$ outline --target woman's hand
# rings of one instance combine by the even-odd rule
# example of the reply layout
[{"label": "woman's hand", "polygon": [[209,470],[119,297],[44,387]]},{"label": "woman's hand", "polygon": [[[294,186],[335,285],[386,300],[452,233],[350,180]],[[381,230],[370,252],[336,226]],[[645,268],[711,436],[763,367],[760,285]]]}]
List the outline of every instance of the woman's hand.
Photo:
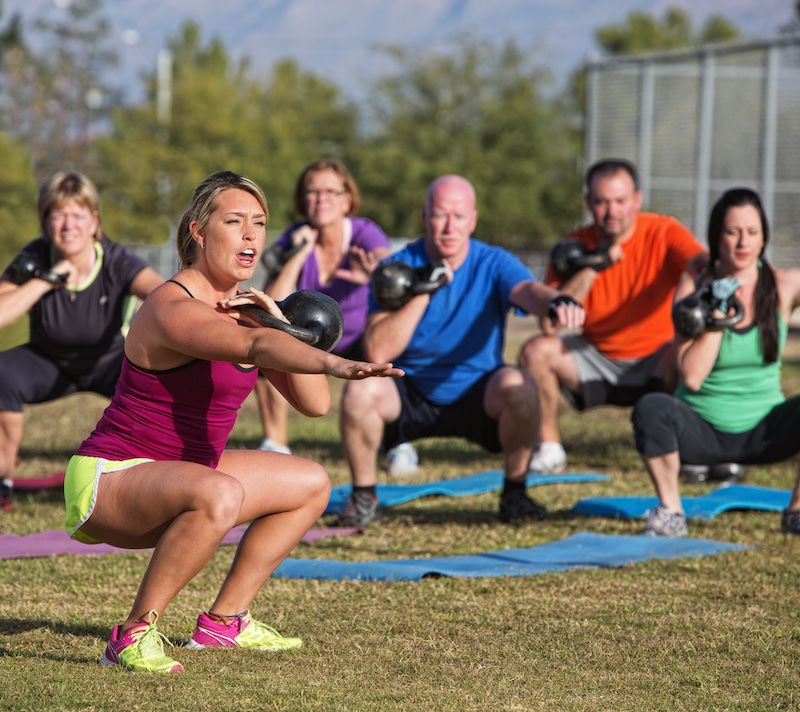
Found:
[{"label": "woman's hand", "polygon": [[329,372],[332,376],[348,380],[362,380],[369,377],[401,377],[406,374],[403,370],[395,367],[390,363],[383,363],[359,362],[337,357],[334,364]]},{"label": "woman's hand", "polygon": [[337,269],[335,273],[336,278],[356,284],[365,284],[369,283],[372,273],[377,266],[381,258],[372,251],[366,251],[362,248],[358,246],[351,246],[348,251],[348,267]]},{"label": "woman's hand", "polygon": [[[262,308],[271,315],[289,324],[289,322],[274,299],[261,290],[254,287],[250,287],[248,292],[238,294],[234,297],[222,300],[219,303],[220,308],[224,310],[231,316],[239,320],[247,318],[236,310],[236,306],[245,305],[256,305]],[[248,318],[247,323],[255,326],[259,326]]]},{"label": "woman's hand", "polygon": [[316,244],[319,236],[319,231],[308,224],[302,225],[291,233],[291,241],[293,245],[297,245],[305,243],[301,251],[305,256],[311,251]]}]

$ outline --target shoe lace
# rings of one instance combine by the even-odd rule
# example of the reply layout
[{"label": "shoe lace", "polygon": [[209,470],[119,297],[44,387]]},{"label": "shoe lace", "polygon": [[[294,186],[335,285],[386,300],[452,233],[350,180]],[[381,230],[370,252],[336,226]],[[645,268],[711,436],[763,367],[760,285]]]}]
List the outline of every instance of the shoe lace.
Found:
[{"label": "shoe lace", "polygon": [[345,512],[348,514],[356,514],[360,515],[368,512],[373,505],[373,498],[366,493],[356,492],[351,497],[347,505]]},{"label": "shoe lace", "polygon": [[141,637],[138,644],[142,657],[146,658],[151,657],[160,657],[164,655],[164,642],[171,646],[171,642],[152,625]]},{"label": "shoe lace", "polygon": [[274,629],[261,622],[251,618],[250,621],[251,627],[252,625],[254,629],[254,633],[256,631],[260,634],[278,639],[282,639],[284,637]]},{"label": "shoe lace", "polygon": [[156,625],[158,614],[154,611],[150,611],[148,615],[148,628],[142,633],[137,642],[138,649],[143,658],[159,657],[164,655],[164,643],[172,647],[172,644],[167,637],[157,630]]},{"label": "shoe lace", "polygon": [[673,511],[662,505],[655,510],[652,523],[655,528],[664,531],[672,531],[681,529],[685,521],[685,515],[680,512]]}]

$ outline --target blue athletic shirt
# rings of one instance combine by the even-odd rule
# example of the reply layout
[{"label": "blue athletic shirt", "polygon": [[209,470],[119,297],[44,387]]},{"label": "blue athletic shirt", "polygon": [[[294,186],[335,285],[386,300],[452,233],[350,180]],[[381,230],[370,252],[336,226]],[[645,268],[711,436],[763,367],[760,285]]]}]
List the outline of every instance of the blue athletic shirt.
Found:
[{"label": "blue athletic shirt", "polygon": [[[535,280],[529,269],[516,257],[504,249],[471,238],[467,259],[455,273],[451,283],[435,292],[407,348],[393,363],[398,367],[404,369],[413,386],[431,402],[442,405],[453,403],[466,393],[472,385],[487,373],[504,364],[503,355],[507,314],[513,307],[509,298],[511,290],[521,282]],[[400,260],[416,268],[431,263],[424,247],[423,237],[388,258]],[[371,292],[369,312],[378,312],[379,308]]]}]

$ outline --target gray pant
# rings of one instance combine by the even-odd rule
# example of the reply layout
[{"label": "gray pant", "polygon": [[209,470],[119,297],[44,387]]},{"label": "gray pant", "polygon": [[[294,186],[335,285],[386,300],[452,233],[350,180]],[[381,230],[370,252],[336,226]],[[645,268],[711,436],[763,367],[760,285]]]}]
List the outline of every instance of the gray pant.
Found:
[{"label": "gray pant", "polygon": [[620,360],[609,358],[580,335],[566,335],[563,339],[564,344],[573,357],[579,375],[580,389],[577,393],[563,389],[563,393],[576,409],[584,410],[603,405],[632,406],[642,395],[652,392],[664,391],[666,387],[664,379],[673,355],[673,341],[667,342],[654,353],[644,358]]}]

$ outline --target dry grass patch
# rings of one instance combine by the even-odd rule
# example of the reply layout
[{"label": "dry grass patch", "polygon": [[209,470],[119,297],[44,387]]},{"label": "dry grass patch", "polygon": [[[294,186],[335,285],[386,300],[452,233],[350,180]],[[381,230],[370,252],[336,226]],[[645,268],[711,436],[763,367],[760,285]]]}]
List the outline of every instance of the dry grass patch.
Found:
[{"label": "dry grass patch", "polygon": [[[147,553],[0,561],[0,708],[17,710],[78,709],[375,710],[799,710],[797,650],[800,645],[800,539],[781,536],[776,513],[736,512],[690,526],[691,536],[752,545],[751,551],[695,559],[657,560],[610,570],[584,570],[515,578],[442,578],[397,584],[271,580],[254,603],[255,614],[284,632],[304,638],[303,649],[275,655],[238,651],[171,651],[187,667],[184,676],[134,675],[96,665],[112,625],[124,618],[148,561]],[[361,535],[297,546],[294,557],[356,561],[473,553],[536,545],[582,531],[632,535],[642,522],[573,517],[568,510],[586,495],[650,494],[652,490],[633,447],[627,410],[606,408],[582,415],[564,410],[563,431],[573,470],[609,472],[611,482],[545,486],[532,492],[552,511],[548,521],[524,527],[496,522],[497,494],[460,498],[428,498],[387,510],[386,523]],[[61,469],[106,405],[95,396],[76,396],[63,402],[29,409],[20,475],[35,476]],[[163,617],[163,632],[179,646],[189,638],[198,611],[209,606],[233,555],[233,547],[222,547],[207,568],[183,590]],[[458,440],[418,442],[423,466],[420,482],[498,468],[498,460]],[[313,422],[296,417],[289,423],[296,452],[323,461],[336,485],[349,481],[338,438],[335,413]],[[0,514],[0,532],[22,534],[63,526],[63,503],[59,493],[20,494],[12,512]],[[236,447],[254,447],[261,438],[254,402],[247,401],[231,440]],[[794,463],[751,469],[749,482],[787,489],[794,483]],[[787,362],[786,393],[800,392],[800,362]]]}]

